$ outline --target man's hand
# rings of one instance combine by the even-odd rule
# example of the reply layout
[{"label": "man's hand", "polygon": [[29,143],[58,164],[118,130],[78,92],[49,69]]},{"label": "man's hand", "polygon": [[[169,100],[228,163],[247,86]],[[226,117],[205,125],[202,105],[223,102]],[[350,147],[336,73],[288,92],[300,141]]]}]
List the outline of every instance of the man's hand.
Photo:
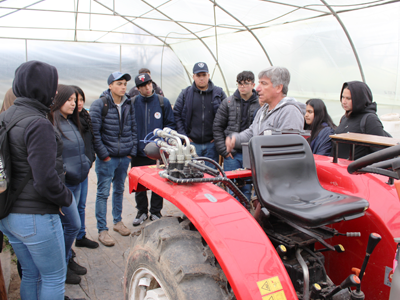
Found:
[{"label": "man's hand", "polygon": [[224,158],[229,158],[233,159],[233,157],[231,153],[230,153]]},{"label": "man's hand", "polygon": [[130,159],[132,159],[132,157],[130,155],[126,156]]},{"label": "man's hand", "polygon": [[225,146],[226,144],[227,152],[229,152],[230,153],[234,148],[236,140],[235,136],[229,137],[230,136],[226,137]]},{"label": "man's hand", "polygon": [[111,160],[110,156],[109,158],[108,156],[105,160],[104,158],[104,162],[107,162]]}]

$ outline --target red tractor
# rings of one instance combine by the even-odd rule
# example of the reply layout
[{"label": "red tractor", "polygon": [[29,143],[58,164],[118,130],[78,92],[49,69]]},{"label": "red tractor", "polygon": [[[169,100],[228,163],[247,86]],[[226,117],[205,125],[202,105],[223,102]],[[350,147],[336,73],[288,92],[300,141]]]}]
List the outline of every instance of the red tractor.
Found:
[{"label": "red tractor", "polygon": [[[332,157],[314,156],[307,142],[302,136],[292,134],[253,137],[248,144],[251,170],[225,172],[216,164],[217,169],[208,168],[203,162],[208,159],[197,156],[187,137],[166,128],[153,131],[156,138],[150,145],[155,146],[164,163],[163,168],[149,166],[132,168],[129,174],[131,192],[152,190],[175,205],[183,214],[179,217],[164,217],[145,226],[133,236],[125,274],[125,299],[213,300],[220,299],[304,300],[313,299],[339,300],[352,299],[389,299],[392,269],[400,231],[400,203],[396,188],[400,167],[400,159],[389,159],[400,155],[400,145],[381,150],[353,162],[343,160],[333,163]],[[235,179],[252,181],[259,204],[252,215],[245,206],[246,198],[231,180]],[[221,183],[235,193],[239,201],[221,187]],[[392,290],[391,300],[400,299]],[[148,155],[155,158],[151,151],[149,145]]]}]

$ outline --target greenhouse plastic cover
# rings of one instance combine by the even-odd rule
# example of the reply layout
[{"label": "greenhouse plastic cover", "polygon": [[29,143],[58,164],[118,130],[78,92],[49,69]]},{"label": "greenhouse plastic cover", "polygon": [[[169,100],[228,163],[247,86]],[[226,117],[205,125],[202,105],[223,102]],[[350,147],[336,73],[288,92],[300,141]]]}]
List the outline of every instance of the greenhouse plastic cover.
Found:
[{"label": "greenhouse plastic cover", "polygon": [[[12,85],[15,69],[22,63],[29,60],[40,60],[56,66],[59,71],[59,83],[79,85],[86,93],[87,107],[108,87],[106,80],[110,73],[118,70],[135,76],[142,67],[150,69],[153,80],[162,88],[167,98],[173,103],[182,89],[191,84],[193,64],[200,61],[208,63],[212,81],[230,95],[236,90],[236,75],[244,70],[251,70],[257,75],[263,69],[272,65],[287,67],[291,74],[291,81],[288,95],[302,101],[312,98],[321,98],[325,100],[332,115],[336,121],[343,112],[338,101],[342,82],[357,80],[364,81],[369,85],[378,104],[378,112],[395,112],[400,104],[399,61],[400,21],[400,1],[310,0],[270,1],[266,0],[98,0],[5,0],[0,2],[0,100]],[[134,86],[133,79],[128,85],[128,90]]]}]

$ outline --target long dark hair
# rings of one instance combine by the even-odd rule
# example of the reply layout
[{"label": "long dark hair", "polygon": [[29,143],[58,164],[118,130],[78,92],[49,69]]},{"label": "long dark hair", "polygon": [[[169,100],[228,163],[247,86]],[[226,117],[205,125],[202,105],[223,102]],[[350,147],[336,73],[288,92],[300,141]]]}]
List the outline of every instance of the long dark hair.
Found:
[{"label": "long dark hair", "polygon": [[[79,117],[80,117],[85,120],[91,133],[92,137],[92,142],[94,142],[93,126],[92,125],[91,118],[88,111],[87,111],[84,107],[80,113],[79,111]],[[85,101],[85,95],[83,91],[80,87],[73,85],[72,86],[75,90],[77,94],[77,105],[78,103],[78,96],[81,95],[83,99],[84,103]]]},{"label": "long dark hair", "polygon": [[337,127],[333,122],[327,111],[326,107],[324,103],[321,99],[309,99],[306,103],[306,105],[310,105],[314,110],[314,118],[312,124],[309,125],[305,123],[305,125],[304,129],[311,130],[311,135],[309,139],[308,140],[310,144],[318,135],[321,130],[325,127],[321,124],[325,123],[334,130]]},{"label": "long dark hair", "polygon": [[[64,137],[66,137],[62,131],[60,127],[60,110],[62,106],[66,103],[72,94],[75,94],[77,98],[77,93],[73,87],[71,86],[59,84],[57,89],[58,93],[55,97],[53,104],[49,113],[48,118],[53,125],[57,128]],[[78,106],[76,105],[71,117],[72,120],[77,127],[82,137],[82,127],[79,118],[78,110]]]}]

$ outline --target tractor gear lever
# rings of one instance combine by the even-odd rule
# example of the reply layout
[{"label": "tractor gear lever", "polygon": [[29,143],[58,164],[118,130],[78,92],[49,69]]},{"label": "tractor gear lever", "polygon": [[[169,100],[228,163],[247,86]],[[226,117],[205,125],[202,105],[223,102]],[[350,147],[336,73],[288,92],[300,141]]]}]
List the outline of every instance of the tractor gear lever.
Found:
[{"label": "tractor gear lever", "polygon": [[[363,264],[360,271],[359,276],[360,281],[362,280],[364,273],[370,257],[376,246],[380,241],[381,240],[381,236],[379,234],[375,233],[371,233],[369,237],[369,238],[366,251],[366,256],[365,256]],[[364,299],[365,297],[363,293],[361,291],[361,282],[359,283],[357,287],[356,291],[352,291],[352,300],[353,298],[353,293],[355,298],[356,299]]]}]

